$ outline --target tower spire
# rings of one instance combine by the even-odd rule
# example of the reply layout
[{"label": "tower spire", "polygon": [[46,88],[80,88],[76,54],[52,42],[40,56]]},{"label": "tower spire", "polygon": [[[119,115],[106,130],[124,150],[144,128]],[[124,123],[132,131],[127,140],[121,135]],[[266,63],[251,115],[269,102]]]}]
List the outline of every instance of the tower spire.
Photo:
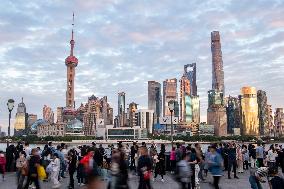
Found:
[{"label": "tower spire", "polygon": [[74,11],[73,13],[72,28],[72,34],[70,44],[71,44],[71,48],[70,55],[73,56],[73,52],[75,43],[74,38]]}]

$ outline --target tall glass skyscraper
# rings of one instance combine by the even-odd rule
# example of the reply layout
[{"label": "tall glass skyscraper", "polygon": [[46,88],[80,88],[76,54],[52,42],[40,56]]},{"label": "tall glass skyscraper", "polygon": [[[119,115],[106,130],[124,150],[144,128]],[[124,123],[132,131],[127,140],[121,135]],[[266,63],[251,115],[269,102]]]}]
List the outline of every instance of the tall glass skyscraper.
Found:
[{"label": "tall glass skyscraper", "polygon": [[154,123],[157,123],[159,121],[159,117],[161,117],[162,105],[161,87],[161,84],[159,82],[153,81],[148,81],[148,109],[154,111]]},{"label": "tall glass skyscraper", "polygon": [[120,126],[125,126],[126,124],[126,113],[125,109],[126,111],[125,102],[125,92],[121,92],[119,93],[118,94],[118,112],[119,126],[122,127]]}]

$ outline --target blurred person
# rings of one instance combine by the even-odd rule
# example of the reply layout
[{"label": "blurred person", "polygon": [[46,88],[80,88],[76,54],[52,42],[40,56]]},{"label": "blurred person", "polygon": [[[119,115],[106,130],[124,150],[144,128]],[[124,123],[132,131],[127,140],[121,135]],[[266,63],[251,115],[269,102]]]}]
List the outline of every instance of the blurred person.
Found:
[{"label": "blurred person", "polygon": [[77,162],[77,158],[76,151],[73,149],[71,149],[68,154],[68,166],[69,164],[68,168],[70,181],[69,184],[69,189],[74,189],[74,174],[76,170]]},{"label": "blurred person", "polygon": [[244,172],[243,167],[244,162],[243,157],[242,149],[240,144],[239,143],[236,149],[236,153],[237,163],[238,173],[242,173]]},{"label": "blurred person", "polygon": [[228,179],[231,179],[231,176],[230,175],[233,167],[234,177],[234,178],[238,179],[236,172],[237,166],[237,158],[235,144],[233,143],[229,143],[228,154]]},{"label": "blurred person", "polygon": [[264,150],[263,146],[259,143],[257,145],[256,152],[256,156],[258,163],[258,167],[263,167],[264,165],[264,161],[263,163],[264,157]]},{"label": "blurred person", "polygon": [[188,163],[189,158],[188,155],[184,154],[182,156],[182,160],[180,160],[177,164],[177,174],[176,172],[177,181],[180,183],[181,189],[191,189],[191,182],[190,184],[191,179],[190,178],[193,173],[192,172],[191,168]]},{"label": "blurred person", "polygon": [[249,168],[249,152],[246,145],[243,145],[242,150],[243,158],[244,162],[243,167],[244,170],[248,170]]},{"label": "blurred person", "polygon": [[276,163],[276,159],[278,156],[278,154],[273,146],[274,145],[271,145],[269,151],[268,150],[267,160],[268,162],[267,163],[268,167],[272,168],[273,167],[278,167]]},{"label": "blurred person", "polygon": [[136,166],[135,162],[136,164],[135,159],[138,157],[137,152],[138,154],[138,149],[136,144],[134,141],[133,144],[130,149],[130,156],[131,158],[130,169],[135,171],[136,173]]},{"label": "blurred person", "polygon": [[196,176],[195,172],[196,172],[195,170],[197,169],[195,169],[197,162],[198,164],[196,152],[195,148],[191,148],[191,144],[189,149],[188,147],[189,152],[188,150],[187,153],[188,155],[189,153],[189,164],[191,168],[192,172],[191,179],[191,185],[192,189],[194,189],[196,186],[196,179],[195,174]]},{"label": "blurred person", "polygon": [[172,147],[172,149],[170,153],[170,158],[171,172],[173,175],[175,168],[176,170],[176,156],[175,152],[176,148],[174,147]]},{"label": "blurred person", "polygon": [[53,184],[52,188],[60,188],[60,184],[58,178],[60,170],[60,161],[59,156],[56,152],[54,155],[53,153],[53,160],[50,162],[52,167],[51,174],[50,176],[52,184]]},{"label": "blurred person", "polygon": [[18,189],[22,189],[23,184],[25,177],[26,176],[21,173],[23,173],[23,169],[24,169],[26,165],[27,167],[27,162],[26,158],[25,151],[21,151],[19,154],[19,158],[16,160],[17,176],[17,183],[18,187],[17,187]]},{"label": "blurred person", "polygon": [[249,178],[249,182],[251,186],[251,189],[262,189],[261,183],[265,183],[266,182],[265,179],[267,177],[268,173],[268,168],[266,167],[260,167],[255,170],[251,170],[251,174]]},{"label": "blurred person", "polygon": [[29,158],[27,165],[28,163],[28,170],[27,181],[25,185],[24,189],[28,189],[30,184],[34,183],[36,188],[36,189],[40,189],[40,186],[38,178],[37,168],[40,164],[40,156],[39,156],[36,148],[35,148],[31,150],[30,160]]},{"label": "blurred person", "polygon": [[0,173],[2,174],[2,178],[3,182],[5,179],[5,175],[6,169],[5,171],[6,167],[5,169],[6,165],[6,159],[5,155],[3,151],[0,151]]},{"label": "blurred person", "polygon": [[251,148],[249,152],[250,154],[250,166],[251,168],[255,168],[256,166],[256,150],[254,145],[251,145]]},{"label": "blurred person", "polygon": [[210,156],[208,162],[208,168],[211,173],[213,177],[213,184],[215,189],[219,189],[219,182],[222,175],[223,174],[222,169],[223,164],[223,160],[220,154],[216,152],[217,147],[216,145],[212,145],[210,148]]},{"label": "blurred person", "polygon": [[163,144],[161,144],[161,149],[159,154],[158,155],[158,156],[155,169],[155,175],[153,180],[155,180],[156,179],[158,175],[160,175],[162,179],[160,180],[163,182],[164,182],[165,168],[165,145]]},{"label": "blurred person", "polygon": [[146,147],[141,147],[140,151],[141,155],[138,160],[138,164],[137,169],[139,177],[139,184],[138,189],[152,189],[150,181],[151,177],[152,166],[152,162],[150,157],[148,153],[148,151]]},{"label": "blurred person", "polygon": [[284,179],[279,176],[278,171],[278,167],[276,166],[274,167],[269,168],[269,173],[270,171],[269,178],[269,185],[270,189],[283,189],[284,187]]}]

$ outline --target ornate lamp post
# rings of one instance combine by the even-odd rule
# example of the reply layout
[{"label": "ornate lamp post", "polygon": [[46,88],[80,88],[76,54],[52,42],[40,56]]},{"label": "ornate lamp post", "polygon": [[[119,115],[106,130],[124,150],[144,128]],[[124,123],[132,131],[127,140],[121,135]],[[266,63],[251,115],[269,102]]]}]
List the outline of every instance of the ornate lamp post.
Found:
[{"label": "ornate lamp post", "polygon": [[174,100],[170,100],[168,103],[168,105],[171,115],[171,144],[173,148],[173,118],[174,104],[175,104]]},{"label": "ornate lamp post", "polygon": [[9,112],[9,119],[8,132],[7,147],[9,146],[10,131],[10,125],[11,117],[11,113],[14,107],[14,102],[16,102],[12,99],[9,99],[7,103],[7,107]]}]

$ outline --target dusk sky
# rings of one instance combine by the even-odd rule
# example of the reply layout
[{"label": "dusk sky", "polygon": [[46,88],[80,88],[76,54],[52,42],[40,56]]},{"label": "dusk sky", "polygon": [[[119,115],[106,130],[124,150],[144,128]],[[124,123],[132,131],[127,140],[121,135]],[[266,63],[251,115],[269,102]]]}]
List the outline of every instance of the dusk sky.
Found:
[{"label": "dusk sky", "polygon": [[67,0],[26,1],[14,0],[12,1],[1,1],[0,10],[0,123],[6,131],[8,123],[8,112],[6,103],[9,98],[13,98],[16,102],[12,117],[14,120],[17,106],[23,96],[27,108],[27,112],[37,114],[41,119],[43,104],[51,106],[55,112],[57,106],[65,106],[66,74],[65,58],[69,55],[72,24],[72,13],[75,12],[75,54],[80,61],[76,69],[75,86],[75,99],[77,107],[92,94],[100,97],[107,96],[116,116],[117,110],[117,92],[125,91],[127,104],[133,101],[139,104],[139,108],[147,108],[147,80],[155,80],[161,82],[168,78],[180,78],[183,72],[183,64],[197,62],[197,84],[201,102],[201,120],[206,122],[207,96],[207,91],[211,89],[211,58],[210,33],[215,30],[220,31],[224,66],[226,95],[237,96],[240,92],[240,88],[244,86],[251,86],[267,91],[268,103],[273,105],[273,109],[277,107],[284,107],[284,1],[278,0],[184,0]]}]

